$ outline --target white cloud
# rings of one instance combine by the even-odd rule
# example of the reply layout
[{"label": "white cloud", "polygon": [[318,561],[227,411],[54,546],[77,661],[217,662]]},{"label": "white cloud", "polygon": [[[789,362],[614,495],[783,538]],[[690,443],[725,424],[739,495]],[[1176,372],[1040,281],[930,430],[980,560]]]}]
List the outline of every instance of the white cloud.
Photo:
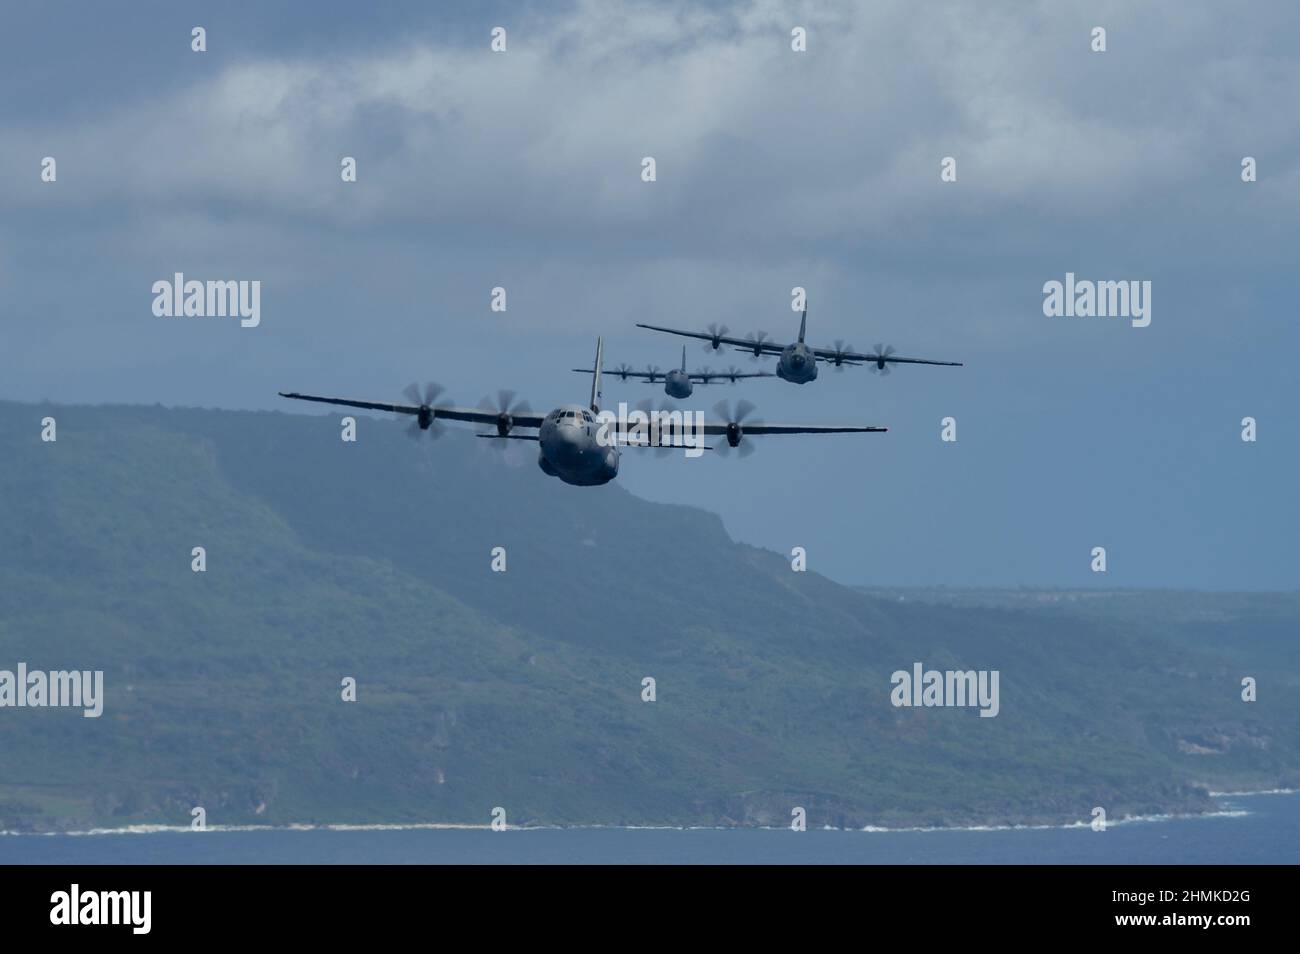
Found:
[{"label": "white cloud", "polygon": [[[1083,217],[1148,191],[1232,173],[1210,167],[1215,149],[1288,149],[1266,161],[1272,174],[1295,168],[1296,120],[1274,105],[1299,80],[1296,58],[1259,60],[1232,47],[1266,27],[1266,11],[1245,23],[1228,10],[1191,28],[1116,3],[1090,19],[1065,14],[1057,3],[1010,9],[952,2],[918,11],[914,4],[811,5],[805,17],[768,1],[718,12],[684,6],[585,2],[563,15],[513,26],[508,54],[446,46],[419,37],[384,51],[328,61],[251,61],[232,64],[213,78],[109,109],[100,120],[77,129],[5,128],[10,157],[43,155],[42,143],[56,142],[62,169],[58,201],[127,201],[148,211],[178,203],[247,206],[248,214],[286,213],[343,225],[390,220],[529,231],[660,228],[684,217],[709,223],[720,242],[770,237],[775,228],[800,241],[886,233],[899,218],[1005,209],[1008,203],[1049,199],[1062,213]],[[48,202],[34,176],[9,169],[7,190],[16,202]],[[957,155],[961,192],[940,186],[937,164],[943,155]],[[1093,19],[1109,24],[1111,52],[1093,55],[1086,42]],[[341,156],[357,156],[361,181],[351,188],[338,181]],[[810,28],[809,53],[789,51],[789,27],[797,22]],[[642,155],[657,157],[660,181],[650,186],[638,180]]]}]

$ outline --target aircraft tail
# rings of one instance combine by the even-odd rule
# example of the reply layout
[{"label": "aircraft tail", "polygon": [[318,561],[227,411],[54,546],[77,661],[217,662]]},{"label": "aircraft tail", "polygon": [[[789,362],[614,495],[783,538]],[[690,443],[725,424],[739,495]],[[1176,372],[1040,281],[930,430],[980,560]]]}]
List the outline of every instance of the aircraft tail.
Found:
[{"label": "aircraft tail", "polygon": [[806,323],[807,309],[805,307],[802,313],[799,333],[798,342],[803,343],[805,339]]},{"label": "aircraft tail", "polygon": [[686,373],[686,348],[687,347],[683,346],[682,357],[682,361],[681,370]]},{"label": "aircraft tail", "polygon": [[590,403],[590,409],[595,413],[599,413],[600,409],[601,387],[601,372],[603,360],[603,339],[598,336],[595,360],[593,367],[593,374]]}]

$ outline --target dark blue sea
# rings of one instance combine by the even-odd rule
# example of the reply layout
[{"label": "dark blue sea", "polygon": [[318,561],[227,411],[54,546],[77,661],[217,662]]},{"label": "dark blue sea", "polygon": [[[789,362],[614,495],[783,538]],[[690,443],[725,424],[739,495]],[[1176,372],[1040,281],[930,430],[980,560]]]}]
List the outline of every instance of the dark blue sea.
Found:
[{"label": "dark blue sea", "polygon": [[1099,833],[1085,828],[871,832],[728,829],[548,829],[492,831],[449,829],[353,830],[314,829],[63,835],[0,835],[0,864],[342,864],[365,863],[392,864],[863,864],[1300,864],[1300,793],[1223,796],[1219,815],[1124,822]]}]

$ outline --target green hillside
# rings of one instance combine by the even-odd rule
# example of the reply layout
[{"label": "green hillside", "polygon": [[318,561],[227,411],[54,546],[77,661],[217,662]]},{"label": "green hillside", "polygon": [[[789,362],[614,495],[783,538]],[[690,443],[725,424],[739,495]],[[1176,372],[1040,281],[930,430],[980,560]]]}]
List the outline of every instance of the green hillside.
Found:
[{"label": "green hillside", "polygon": [[[785,557],[734,543],[707,511],[647,503],[614,486],[579,490],[542,476],[529,453],[502,455],[462,432],[422,445],[405,440],[399,423],[362,419],[358,444],[340,442],[337,417],[132,407],[55,407],[0,402],[0,668],[104,669],[105,715],[85,720],[77,710],[0,708],[0,829],[53,829],[137,823],[189,824],[191,806],[204,805],[210,823],[486,821],[502,805],[511,824],[787,824],[792,806],[807,807],[810,826],[1084,820],[1097,804],[1110,815],[1207,808],[1204,787],[1268,787],[1300,783],[1300,714],[1292,633],[1300,616],[1297,598],[1112,593],[1086,613],[1048,601],[919,599],[857,591],[791,568]],[[918,662],[937,669],[999,669],[1001,714],[982,720],[973,709],[898,709],[889,704],[890,673]],[[1259,702],[1239,701],[1242,675],[1260,679]],[[57,417],[58,442],[41,442],[39,420]],[[358,702],[340,700],[342,677],[358,679]],[[506,547],[508,572],[491,572],[490,550]],[[193,546],[207,548],[207,572],[190,571]],[[657,702],[640,701],[642,677],[657,680]]]}]

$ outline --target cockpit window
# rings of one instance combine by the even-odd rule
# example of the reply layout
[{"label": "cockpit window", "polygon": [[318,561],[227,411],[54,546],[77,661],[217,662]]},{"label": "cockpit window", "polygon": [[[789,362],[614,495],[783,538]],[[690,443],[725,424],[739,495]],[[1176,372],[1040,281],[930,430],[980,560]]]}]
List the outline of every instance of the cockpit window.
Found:
[{"label": "cockpit window", "polygon": [[557,425],[581,427],[585,424],[590,425],[595,423],[595,418],[590,412],[580,409],[571,409],[555,413],[554,421]]}]

